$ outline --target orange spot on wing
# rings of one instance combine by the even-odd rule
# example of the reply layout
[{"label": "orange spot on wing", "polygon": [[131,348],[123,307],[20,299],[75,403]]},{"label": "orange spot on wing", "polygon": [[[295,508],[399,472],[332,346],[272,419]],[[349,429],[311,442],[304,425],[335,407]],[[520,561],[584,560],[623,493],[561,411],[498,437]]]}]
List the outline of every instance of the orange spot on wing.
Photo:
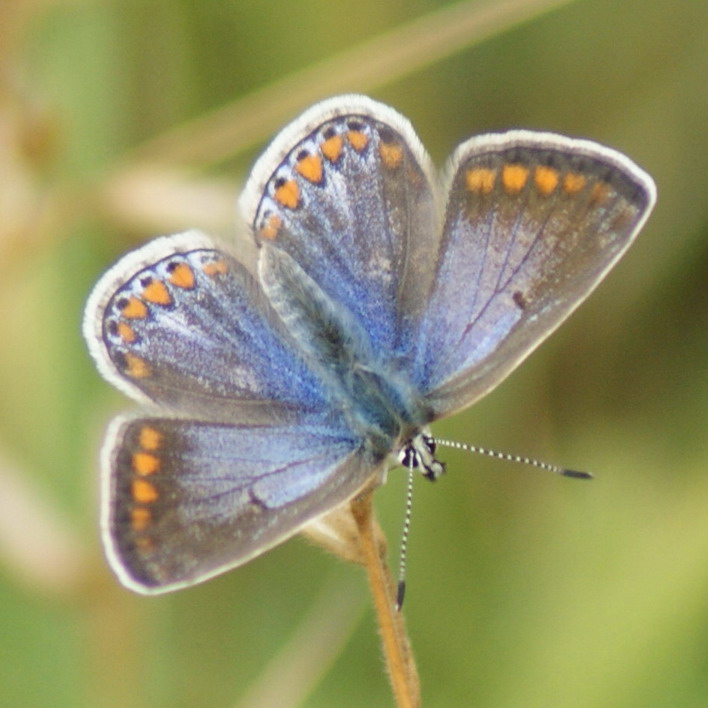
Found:
[{"label": "orange spot on wing", "polygon": [[224,274],[228,271],[228,267],[225,261],[221,260],[217,260],[206,263],[202,266],[203,272],[207,275],[211,277]]},{"label": "orange spot on wing", "polygon": [[159,471],[161,464],[160,459],[155,455],[145,452],[133,453],[132,462],[133,468],[137,474],[145,476],[153,474]]},{"label": "orange spot on wing", "polygon": [[571,173],[566,174],[563,179],[563,190],[570,195],[574,195],[580,192],[586,186],[586,178],[582,175],[578,173]]},{"label": "orange spot on wing", "polygon": [[590,206],[600,206],[608,201],[610,194],[610,186],[604,182],[597,182],[592,188],[590,195]]},{"label": "orange spot on wing", "polygon": [[379,152],[382,160],[385,166],[390,169],[394,169],[401,164],[403,157],[403,150],[400,144],[396,143],[389,143],[381,142],[379,146]]},{"label": "orange spot on wing", "polygon": [[469,191],[476,193],[489,194],[493,190],[496,177],[496,171],[488,168],[473,168],[466,171],[465,178],[466,186]]},{"label": "orange spot on wing", "polygon": [[271,240],[276,238],[282,226],[282,219],[277,215],[272,215],[267,220],[260,230],[259,233],[261,237]]},{"label": "orange spot on wing", "polygon": [[149,426],[141,428],[139,435],[139,444],[142,449],[152,451],[159,449],[161,447],[163,440],[163,436],[159,431],[154,428]]},{"label": "orange spot on wing", "polygon": [[288,208],[293,209],[297,207],[300,199],[300,193],[298,185],[295,180],[287,180],[275,189],[275,199],[282,205]]},{"label": "orange spot on wing", "polygon": [[339,134],[325,140],[320,147],[322,154],[329,160],[334,163],[338,160],[342,152],[343,142],[343,138]]},{"label": "orange spot on wing", "polygon": [[323,166],[322,161],[317,155],[308,155],[296,163],[296,171],[309,181],[316,184],[322,182],[323,172]]},{"label": "orange spot on wing", "polygon": [[356,151],[359,152],[363,151],[366,147],[368,145],[369,139],[365,132],[351,130],[347,132],[347,138],[349,142]]},{"label": "orange spot on wing", "polygon": [[529,168],[519,164],[511,164],[503,166],[502,177],[503,185],[508,194],[517,194],[523,190],[527,182],[529,174]]},{"label": "orange spot on wing", "polygon": [[157,280],[153,280],[150,284],[146,286],[142,292],[142,297],[149,302],[154,304],[165,305],[171,304],[172,300],[171,296],[163,281]]},{"label": "orange spot on wing", "polygon": [[118,322],[117,326],[117,330],[120,337],[127,343],[131,343],[135,341],[137,336],[135,332],[127,323],[123,322]]},{"label": "orange spot on wing", "polygon": [[556,188],[559,182],[559,174],[557,170],[546,166],[536,166],[534,177],[535,184],[538,190],[542,195],[547,196],[551,194]]},{"label": "orange spot on wing", "polygon": [[126,305],[121,310],[121,314],[125,317],[131,319],[143,319],[147,317],[148,311],[147,306],[135,296],[131,296],[128,300]]},{"label": "orange spot on wing", "polygon": [[169,276],[169,279],[172,284],[183,289],[192,289],[195,284],[195,276],[191,267],[185,263],[179,263],[174,267]]},{"label": "orange spot on wing", "polygon": [[150,366],[141,358],[130,353],[125,353],[126,371],[125,369],[126,374],[134,378],[145,378],[150,376],[152,372]]},{"label": "orange spot on wing", "polygon": [[141,479],[136,479],[132,481],[131,490],[132,496],[135,502],[147,504],[154,503],[159,497],[157,490],[153,484]]},{"label": "orange spot on wing", "polygon": [[134,531],[144,531],[150,524],[152,520],[152,515],[149,509],[142,507],[132,509],[131,514],[131,525]]},{"label": "orange spot on wing", "polygon": [[154,542],[148,535],[142,535],[137,537],[133,540],[136,549],[144,553],[148,553],[154,549]]}]

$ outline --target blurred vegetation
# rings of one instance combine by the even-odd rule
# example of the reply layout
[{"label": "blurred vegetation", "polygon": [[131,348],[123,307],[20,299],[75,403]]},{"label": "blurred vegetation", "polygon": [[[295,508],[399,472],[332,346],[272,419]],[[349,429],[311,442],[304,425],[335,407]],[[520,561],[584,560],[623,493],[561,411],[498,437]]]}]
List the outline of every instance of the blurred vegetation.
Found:
[{"label": "blurred vegetation", "polygon": [[[660,203],[636,245],[592,298],[517,372],[487,399],[436,429],[443,435],[595,471],[597,479],[588,485],[453,452],[446,455],[449,474],[434,486],[418,483],[409,557],[407,613],[427,706],[653,707],[708,706],[708,237],[708,2],[664,0],[446,3],[436,0],[343,3],[236,0],[16,0],[0,5],[0,319],[0,704],[4,706],[390,706],[363,574],[296,539],[234,572],[191,590],[160,598],[139,598],[120,588],[102,558],[97,529],[97,453],[104,424],[131,404],[98,377],[79,334],[83,303],[98,275],[122,253],[155,235],[193,227],[229,234],[235,230],[235,199],[251,162],[278,128],[319,97],[352,90],[368,92],[409,116],[438,164],[467,135],[519,125],[590,137],[624,150],[656,178]],[[394,559],[404,506],[403,475],[394,471],[376,499]]]}]

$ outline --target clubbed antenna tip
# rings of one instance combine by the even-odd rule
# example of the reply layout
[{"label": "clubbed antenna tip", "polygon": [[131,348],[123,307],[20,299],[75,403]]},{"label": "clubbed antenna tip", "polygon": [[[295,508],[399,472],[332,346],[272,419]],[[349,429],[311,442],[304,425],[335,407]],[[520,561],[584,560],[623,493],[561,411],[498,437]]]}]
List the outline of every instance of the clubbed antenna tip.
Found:
[{"label": "clubbed antenna tip", "polygon": [[592,479],[593,475],[587,472],[572,470],[523,456],[506,453],[460,442],[438,439],[434,440],[437,445],[449,447],[506,461],[519,463],[558,474],[566,477],[578,479]]},{"label": "clubbed antenna tip", "polygon": [[593,475],[589,472],[579,471],[567,469],[562,469],[560,474],[567,477],[578,479],[593,479]]},{"label": "clubbed antenna tip", "polygon": [[400,612],[402,608],[405,595],[405,591],[406,587],[404,580],[400,580],[397,587],[396,607],[396,611]]}]

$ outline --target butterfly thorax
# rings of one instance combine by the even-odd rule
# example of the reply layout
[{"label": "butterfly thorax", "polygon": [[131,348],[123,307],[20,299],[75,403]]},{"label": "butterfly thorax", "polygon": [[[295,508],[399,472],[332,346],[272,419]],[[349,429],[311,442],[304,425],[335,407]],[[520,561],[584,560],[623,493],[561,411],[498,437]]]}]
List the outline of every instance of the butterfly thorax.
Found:
[{"label": "butterfly thorax", "polygon": [[275,248],[265,248],[261,255],[260,267],[262,280],[270,302],[295,340],[307,363],[326,384],[328,390],[353,432],[361,437],[375,463],[381,462],[392,453],[398,457],[398,451],[411,449],[408,458],[423,461],[432,465],[431,454],[419,438],[422,429],[431,419],[430,413],[413,386],[406,378],[394,359],[386,359],[372,346],[369,334],[362,329],[346,308],[332,299],[285,253]]}]

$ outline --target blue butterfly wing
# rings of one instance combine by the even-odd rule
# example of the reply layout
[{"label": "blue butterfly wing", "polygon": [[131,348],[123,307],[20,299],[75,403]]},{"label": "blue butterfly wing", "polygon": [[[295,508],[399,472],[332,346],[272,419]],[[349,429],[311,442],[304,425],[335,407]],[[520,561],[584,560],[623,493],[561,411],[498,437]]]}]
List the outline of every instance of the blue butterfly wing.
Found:
[{"label": "blue butterfly wing", "polygon": [[[124,258],[100,280],[88,302],[84,326],[87,340],[103,374],[131,396],[171,410],[176,417],[117,418],[113,423],[104,444],[102,521],[104,544],[112,567],[125,585],[141,593],[165,592],[198,582],[241,564],[298,532],[305,524],[353,497],[367,482],[380,483],[389,446],[374,449],[344,412],[343,393],[334,383],[279,316],[256,278],[230,254],[214,248],[210,240],[196,232],[158,239]],[[314,298],[302,312],[314,332],[326,321],[326,298]],[[299,288],[300,273],[292,284],[295,293]]]},{"label": "blue butterfly wing", "polygon": [[471,139],[459,147],[451,162],[449,192],[443,235],[436,265],[435,285],[418,333],[418,348],[413,377],[437,419],[467,406],[498,384],[587,297],[633,241],[653,206],[656,190],[651,178],[621,154],[593,143],[551,135],[519,131]]},{"label": "blue butterfly wing", "polygon": [[425,305],[433,274],[429,254],[435,247],[438,217],[430,161],[408,121],[391,109],[361,96],[341,96],[316,105],[281,133],[256,164],[241,201],[242,210],[259,243],[285,251],[330,299],[340,304],[368,336],[373,350],[385,357],[404,356],[414,348],[412,323],[417,321]]},{"label": "blue butterfly wing", "polygon": [[329,400],[320,378],[309,368],[253,276],[231,254],[215,249],[211,240],[196,231],[156,240],[121,259],[98,283],[87,305],[84,323],[85,337],[102,373],[112,383],[137,400],[151,402],[197,417],[235,422],[267,421],[296,412],[323,410]]},{"label": "blue butterfly wing", "polygon": [[121,582],[142,594],[168,591],[199,582],[244,563],[298,532],[305,524],[351,498],[378,472],[358,450],[359,440],[328,420],[311,418],[296,425],[231,425],[191,420],[143,417],[115,419],[109,431],[103,452],[104,476],[102,530],[108,557]]}]

